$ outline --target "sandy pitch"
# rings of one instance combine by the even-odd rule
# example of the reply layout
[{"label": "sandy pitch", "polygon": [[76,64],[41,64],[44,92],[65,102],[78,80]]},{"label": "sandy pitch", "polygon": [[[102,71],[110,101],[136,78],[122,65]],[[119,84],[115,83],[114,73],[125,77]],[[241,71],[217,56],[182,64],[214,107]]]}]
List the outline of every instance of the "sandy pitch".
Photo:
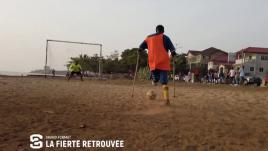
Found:
[{"label": "sandy pitch", "polygon": [[92,81],[88,80],[81,82],[78,80],[72,80],[68,82],[62,79],[22,78],[16,78],[0,77],[0,151],[29,150],[29,136],[33,133],[39,133],[43,135],[70,135],[74,138],[83,139],[121,139],[125,140],[125,146],[124,150],[192,151],[207,151],[212,150],[235,151],[268,151],[268,88],[236,88],[229,86],[217,86],[178,84],[176,88],[177,97],[171,100],[171,107],[165,107],[159,98],[150,101],[146,99],[145,95],[148,90],[152,89],[160,95],[161,87],[153,88],[150,86],[150,82],[139,82],[136,88],[134,100],[130,97],[131,87],[131,81],[124,80],[110,81]]}]

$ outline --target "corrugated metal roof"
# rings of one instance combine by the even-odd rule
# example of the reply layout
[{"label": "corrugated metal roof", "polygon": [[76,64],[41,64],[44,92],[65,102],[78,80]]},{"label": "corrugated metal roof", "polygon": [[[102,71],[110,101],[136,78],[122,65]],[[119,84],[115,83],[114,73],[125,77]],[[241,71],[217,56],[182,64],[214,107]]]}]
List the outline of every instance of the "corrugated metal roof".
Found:
[{"label": "corrugated metal roof", "polygon": [[190,54],[196,55],[200,55],[202,52],[201,51],[193,50],[189,50],[187,54],[192,53]]},{"label": "corrugated metal roof", "polygon": [[205,56],[210,56],[218,52],[225,53],[227,54],[227,52],[225,52],[219,49],[212,47],[209,48],[204,50],[203,49],[202,54]]},{"label": "corrugated metal roof", "polygon": [[264,54],[268,54],[268,48],[253,47],[249,47],[244,49],[243,49],[238,52],[238,53],[242,54],[240,53],[251,53]]}]

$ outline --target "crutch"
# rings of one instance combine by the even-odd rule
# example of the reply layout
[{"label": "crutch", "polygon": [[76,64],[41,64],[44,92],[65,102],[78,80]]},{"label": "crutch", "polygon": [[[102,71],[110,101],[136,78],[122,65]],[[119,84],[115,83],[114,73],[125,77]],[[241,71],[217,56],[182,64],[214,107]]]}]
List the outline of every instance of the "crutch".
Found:
[{"label": "crutch", "polygon": [[173,91],[174,91],[173,95],[174,99],[176,97],[175,94],[175,56],[172,58],[173,62]]},{"label": "crutch", "polygon": [[139,64],[139,51],[137,51],[137,58],[136,67],[133,80],[132,91],[131,96],[133,99],[134,95],[134,89],[136,80],[137,72]]}]

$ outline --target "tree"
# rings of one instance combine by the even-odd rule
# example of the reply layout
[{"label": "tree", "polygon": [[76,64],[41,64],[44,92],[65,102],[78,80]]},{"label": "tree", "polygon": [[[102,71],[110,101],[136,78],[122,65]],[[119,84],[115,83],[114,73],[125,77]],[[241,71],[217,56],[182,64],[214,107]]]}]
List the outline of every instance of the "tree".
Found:
[{"label": "tree", "polygon": [[[131,49],[127,49],[123,51],[121,55],[121,59],[119,59],[119,55],[118,51],[115,51],[111,53],[111,55],[106,58],[102,58],[102,71],[105,73],[125,73],[134,72],[135,70],[137,58],[137,54],[138,50],[137,48],[133,48]],[[99,68],[99,58],[98,54],[93,55],[95,56],[90,57],[84,54],[82,54],[77,57],[72,57],[67,67],[72,63],[76,61],[80,64],[83,70],[83,71],[87,71],[98,72]],[[143,68],[148,66],[147,65],[147,59],[148,55],[147,55],[146,51],[142,51],[138,54],[140,54],[139,67]]]},{"label": "tree", "polygon": [[119,60],[117,59],[113,60],[110,58],[106,58],[108,59],[104,59],[103,62],[103,72],[106,73],[124,73],[123,68],[122,70],[122,65],[121,65]]},{"label": "tree", "polygon": [[115,51],[111,53],[111,54],[108,58],[108,59],[115,60],[119,60],[119,53],[116,49]]},{"label": "tree", "polygon": [[89,65],[91,70],[89,71],[92,71],[96,73],[99,71],[99,62],[100,56],[99,58],[98,54],[94,54],[91,58],[90,56]]},{"label": "tree", "polygon": [[124,73],[124,70],[123,70],[121,62],[119,60],[119,52],[117,51],[115,51],[111,53],[111,55],[106,57],[106,59],[103,59],[103,72],[106,73]]},{"label": "tree", "polygon": [[76,62],[77,62],[81,65],[83,73],[85,71],[86,71],[90,70],[89,61],[90,59],[88,55],[84,54],[85,55],[81,54],[77,57],[71,57],[71,61],[68,63],[71,63],[67,65],[68,68],[70,64]]},{"label": "tree", "polygon": [[[175,73],[180,73],[178,72],[183,73],[187,73],[187,67],[186,54],[181,54],[177,55],[174,59],[175,59]],[[171,62],[172,64],[172,60],[171,58]]]},{"label": "tree", "polygon": [[71,57],[71,60],[67,66],[68,68],[70,64],[76,62],[76,61],[81,65],[83,73],[85,71],[87,71],[98,72],[99,68],[98,65],[99,67],[99,58],[98,54],[93,55],[95,56],[89,57],[88,55],[84,54],[85,55],[81,54],[77,57]]},{"label": "tree", "polygon": [[[123,66],[125,70],[129,70],[134,71],[136,66],[137,60],[138,48],[133,48],[131,49],[127,49],[123,51],[121,55],[121,59],[120,61]],[[146,67],[147,65],[147,61],[148,55],[145,50],[144,50],[140,52],[139,67]]]},{"label": "tree", "polygon": [[150,71],[149,67],[143,67],[139,68],[137,75],[138,73],[138,77],[139,79],[148,80],[150,79]]}]

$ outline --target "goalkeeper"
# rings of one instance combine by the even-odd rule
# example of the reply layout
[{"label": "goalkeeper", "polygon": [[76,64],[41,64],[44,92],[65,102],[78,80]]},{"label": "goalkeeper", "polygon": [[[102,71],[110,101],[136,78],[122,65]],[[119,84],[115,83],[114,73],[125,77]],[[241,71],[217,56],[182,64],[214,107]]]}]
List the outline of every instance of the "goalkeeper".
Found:
[{"label": "goalkeeper", "polygon": [[69,66],[69,71],[70,73],[68,77],[68,80],[70,80],[70,78],[74,76],[76,74],[78,76],[80,76],[81,80],[82,81],[83,81],[82,68],[80,64],[78,64],[78,61],[76,61]]}]

